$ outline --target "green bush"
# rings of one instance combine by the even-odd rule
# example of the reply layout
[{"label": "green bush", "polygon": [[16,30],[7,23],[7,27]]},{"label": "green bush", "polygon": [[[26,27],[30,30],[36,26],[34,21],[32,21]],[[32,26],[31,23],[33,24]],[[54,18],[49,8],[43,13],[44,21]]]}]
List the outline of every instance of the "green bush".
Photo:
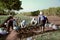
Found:
[{"label": "green bush", "polygon": [[32,14],[30,15],[34,16],[38,16],[38,15],[40,11],[38,10],[30,13]]}]

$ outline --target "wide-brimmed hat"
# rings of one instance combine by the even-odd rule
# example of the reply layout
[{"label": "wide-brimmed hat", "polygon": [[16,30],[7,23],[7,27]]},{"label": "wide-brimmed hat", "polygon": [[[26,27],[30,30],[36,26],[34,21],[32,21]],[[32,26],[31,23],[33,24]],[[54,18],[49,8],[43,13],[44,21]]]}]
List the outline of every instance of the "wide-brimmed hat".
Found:
[{"label": "wide-brimmed hat", "polygon": [[41,10],[40,13],[41,16],[43,14]]}]

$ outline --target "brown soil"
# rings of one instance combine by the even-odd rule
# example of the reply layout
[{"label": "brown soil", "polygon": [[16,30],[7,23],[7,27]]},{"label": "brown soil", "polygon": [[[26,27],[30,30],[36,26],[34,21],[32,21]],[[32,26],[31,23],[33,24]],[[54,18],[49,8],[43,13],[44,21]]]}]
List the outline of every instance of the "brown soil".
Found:
[{"label": "brown soil", "polygon": [[60,25],[60,17],[56,16],[48,16],[48,20],[52,23],[57,24],[55,25]]},{"label": "brown soil", "polygon": [[19,34],[14,30],[7,36],[6,40],[18,40],[19,39],[17,35]]}]

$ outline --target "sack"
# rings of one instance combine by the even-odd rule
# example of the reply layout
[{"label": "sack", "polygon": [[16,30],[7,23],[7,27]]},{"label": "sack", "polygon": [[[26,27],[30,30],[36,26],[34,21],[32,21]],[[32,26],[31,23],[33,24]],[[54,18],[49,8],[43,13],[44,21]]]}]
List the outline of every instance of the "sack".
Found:
[{"label": "sack", "polygon": [[45,27],[49,27],[49,24],[47,23],[46,22]]},{"label": "sack", "polygon": [[0,33],[1,35],[5,35],[9,33],[7,31],[2,29],[1,27],[0,29]]},{"label": "sack", "polygon": [[53,25],[52,28],[56,30],[57,29],[58,29],[56,25]]},{"label": "sack", "polygon": [[14,26],[13,29],[15,30],[19,30],[21,28],[18,26]]}]

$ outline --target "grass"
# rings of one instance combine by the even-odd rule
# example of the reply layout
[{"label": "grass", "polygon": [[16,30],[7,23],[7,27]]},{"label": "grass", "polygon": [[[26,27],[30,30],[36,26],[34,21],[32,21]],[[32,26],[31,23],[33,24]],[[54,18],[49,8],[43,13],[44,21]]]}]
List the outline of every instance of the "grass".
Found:
[{"label": "grass", "polygon": [[0,24],[1,24],[10,16],[5,15],[0,15]]},{"label": "grass", "polygon": [[37,36],[38,37],[34,39],[39,40],[60,40],[60,30],[58,31],[50,32],[41,34]]}]

